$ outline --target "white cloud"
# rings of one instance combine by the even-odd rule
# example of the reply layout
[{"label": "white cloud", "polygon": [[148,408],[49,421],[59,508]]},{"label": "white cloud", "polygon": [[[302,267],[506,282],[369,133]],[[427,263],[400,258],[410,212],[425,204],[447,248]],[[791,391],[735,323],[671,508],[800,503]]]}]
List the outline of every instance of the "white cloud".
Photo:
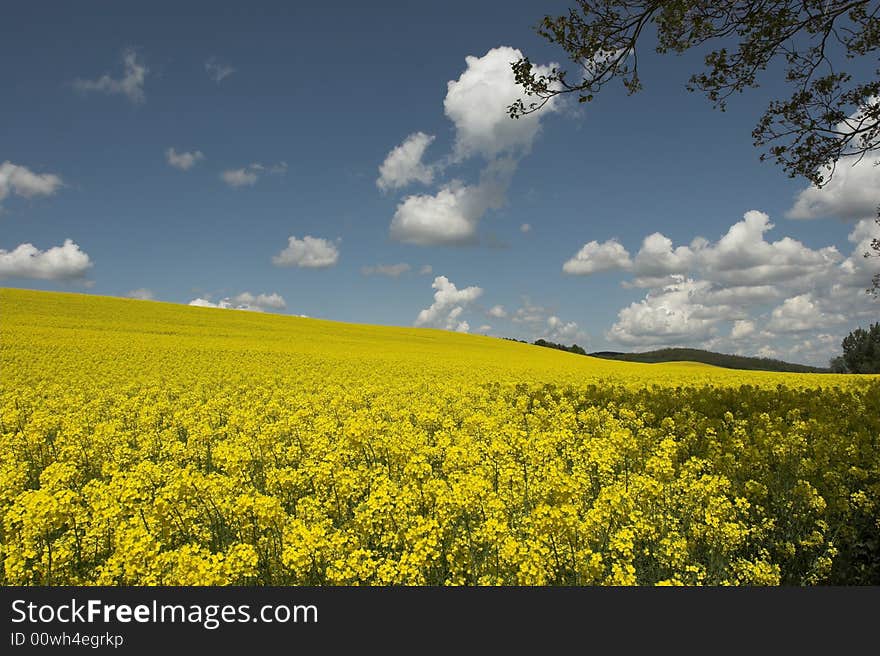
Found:
[{"label": "white cloud", "polygon": [[[847,155],[840,157],[834,165],[825,167],[833,170],[833,176],[819,189],[814,184],[799,193],[785,216],[795,219],[811,219],[823,217],[834,217],[846,220],[858,220],[876,215],[877,208],[880,204],[880,162],[869,151],[865,156]],[[841,133],[850,133],[865,125],[867,112],[876,112],[880,106],[880,99],[872,96],[852,114],[837,125],[836,130]],[[868,148],[880,146],[877,134],[867,131],[853,141],[853,148],[864,147]]]},{"label": "white cloud", "polygon": [[550,341],[561,343],[566,343],[586,339],[587,335],[581,330],[576,322],[572,321],[565,322],[557,316],[552,315],[547,318],[547,324],[544,337]]},{"label": "white cloud", "polygon": [[801,332],[824,328],[846,322],[847,318],[840,314],[832,314],[823,310],[820,302],[809,293],[805,293],[786,299],[783,303],[772,310],[771,319],[767,326],[767,330],[773,333]]},{"label": "white cloud", "polygon": [[[880,227],[868,218],[857,223],[848,236],[854,250],[846,259],[833,247],[813,249],[790,237],[768,242],[764,236],[773,227],[766,214],[752,210],[715,243],[697,237],[686,249],[658,239],[655,248],[640,250],[663,254],[652,263],[660,262],[650,273],[660,274],[683,269],[683,262],[690,262],[688,272],[637,278],[623,286],[647,286],[646,298],[620,310],[617,320],[606,334],[607,339],[633,347],[652,347],[685,345],[750,355],[771,353],[776,357],[823,366],[838,350],[835,346],[848,328],[876,318],[876,307],[865,294],[873,274],[880,271],[880,258],[863,258],[873,238],[880,238]],[[669,254],[682,256],[670,264]],[[635,274],[639,266],[634,262],[632,269]]]},{"label": "white cloud", "polygon": [[421,132],[417,132],[408,136],[403,143],[390,151],[379,169],[380,175],[376,182],[377,186],[383,191],[396,189],[404,187],[413,182],[420,182],[424,184],[430,184],[434,177],[435,165],[425,165],[422,161],[426,150],[436,137]]},{"label": "white cloud", "polygon": [[246,291],[232,297],[226,297],[216,302],[200,297],[191,300],[188,304],[192,306],[225,309],[231,309],[258,312],[286,309],[286,303],[282,296],[276,293],[267,294],[261,293],[256,295]]},{"label": "white cloud", "polygon": [[756,329],[754,321],[749,320],[738,320],[735,321],[730,334],[731,338],[735,340],[739,340],[754,334]]},{"label": "white cloud", "polygon": [[205,63],[205,69],[209,77],[218,84],[223,80],[233,74],[237,70],[231,66],[219,62],[216,57],[210,57]]},{"label": "white cloud", "polygon": [[527,233],[531,231],[532,227],[529,223],[522,223],[520,227],[520,231],[523,233]]},{"label": "white cloud", "polygon": [[706,306],[744,306],[767,303],[778,299],[785,294],[780,286],[772,285],[738,286],[723,287],[715,283],[705,288],[697,290],[691,295],[694,301]]},{"label": "white cloud", "polygon": [[8,160],[0,164],[0,201],[4,200],[8,195],[13,194],[26,198],[42,195],[47,196],[53,194],[64,184],[59,176],[52,174],[37,174],[24,166],[14,164]]},{"label": "white cloud", "polygon": [[488,324],[482,324],[478,329],[477,333],[478,332],[482,334],[486,334],[488,333],[492,330],[492,326]]},{"label": "white cloud", "polygon": [[123,52],[124,75],[120,78],[113,78],[108,73],[95,80],[77,79],[73,82],[74,88],[82,92],[96,91],[112,95],[124,95],[133,103],[142,103],[145,98],[143,89],[146,76],[150,71],[143,63],[138,61],[137,53],[132,48]]},{"label": "white cloud", "polygon": [[82,278],[93,265],[88,255],[72,240],[66,239],[62,246],[56,246],[43,251],[28,243],[21,244],[11,251],[0,249],[0,278],[14,277],[47,280],[69,280]]},{"label": "white cloud", "polygon": [[286,309],[286,303],[283,297],[277,293],[266,294],[262,293],[255,295],[249,292],[243,292],[232,298],[232,302],[242,309],[277,310]]},{"label": "white cloud", "polygon": [[475,186],[466,186],[455,180],[445,185],[435,195],[412,195],[405,198],[398,206],[391,223],[390,232],[392,238],[402,242],[425,246],[432,245],[454,245],[474,241],[479,221],[489,209],[497,209],[503,205],[507,188],[516,166],[512,160],[502,159],[490,163],[482,173],[480,183]]},{"label": "white cloud", "polygon": [[232,308],[228,300],[224,299],[216,303],[210,301],[210,300],[198,297],[189,301],[188,305],[198,307],[229,309]]},{"label": "white cloud", "polygon": [[433,269],[431,265],[429,264],[424,264],[419,270],[419,275],[430,275],[433,273]]},{"label": "white cloud", "polygon": [[361,268],[361,273],[366,276],[377,275],[389,277],[393,278],[397,278],[401,275],[411,270],[411,266],[407,263],[399,263],[390,265],[380,264],[373,266],[365,266]]},{"label": "white cloud", "polygon": [[625,287],[660,288],[680,282],[688,276],[705,279],[716,284],[698,292],[707,296],[716,294],[716,303],[720,298],[738,296],[741,301],[752,295],[753,300],[778,298],[782,294],[776,285],[795,280],[821,280],[831,274],[842,258],[834,246],[815,250],[788,236],[773,242],[765,241],[764,234],[774,228],[767,214],[753,210],[744,214],[743,219],[730,227],[725,235],[713,243],[697,236],[689,246],[674,247],[670,239],[658,232],[647,236],[634,259],[630,261],[628,251],[614,239],[600,244],[594,241],[585,245],[577,255],[562,266],[567,273],[584,275],[611,270],[631,270],[636,277],[623,283]]},{"label": "white cloud", "polygon": [[687,273],[693,263],[693,251],[685,245],[674,249],[671,240],[658,231],[644,238],[642,246],[633,261],[633,271],[638,277],[653,278],[661,278],[672,275]]},{"label": "white cloud", "polygon": [[154,300],[155,296],[153,292],[149,289],[145,288],[139,288],[128,292],[126,295],[129,298],[140,300]]},{"label": "white cloud", "polygon": [[258,175],[251,170],[244,168],[239,169],[229,170],[221,172],[221,179],[227,184],[232,187],[237,188],[245,186],[252,186],[258,181]]},{"label": "white cloud", "polygon": [[475,237],[477,221],[482,213],[478,208],[484,206],[479,201],[479,194],[475,192],[476,187],[467,187],[460,184],[451,184],[445,186],[434,195],[414,195],[406,197],[398,206],[391,223],[390,232],[392,238],[405,242],[420,245],[456,244],[470,241]]},{"label": "white cloud", "polygon": [[483,289],[477,286],[470,286],[460,290],[444,276],[437,276],[433,281],[432,288],[436,290],[434,296],[434,301],[431,306],[420,311],[415,321],[415,326],[428,326],[463,332],[469,332],[469,323],[459,320],[464,308],[482,295]]},{"label": "white cloud", "polygon": [[[848,236],[848,240],[855,245],[852,254],[841,263],[839,270],[841,278],[838,282],[841,286],[863,289],[867,288],[871,279],[876,273],[880,273],[880,258],[871,246],[873,240],[880,240],[880,227],[874,219],[864,219],[859,221]],[[873,257],[863,257],[867,253],[873,253]]]},{"label": "white cloud", "polygon": [[613,239],[600,244],[595,240],[587,243],[570,259],[563,264],[563,272],[574,275],[586,275],[598,272],[631,268],[632,264],[628,251],[617,241]]},{"label": "white cloud", "polygon": [[[507,107],[520,97],[520,89],[514,79],[510,64],[522,56],[521,51],[506,47],[490,49],[483,57],[467,56],[465,70],[458,79],[448,82],[444,105],[445,113],[455,126],[455,141],[451,155],[432,164],[422,163],[423,156],[434,137],[421,132],[410,135],[404,143],[391,151],[382,166],[377,184],[383,190],[398,188],[414,181],[430,184],[438,172],[474,156],[480,156],[487,160],[478,184],[468,184],[456,179],[445,182],[434,193],[407,196],[399,202],[389,227],[392,239],[418,245],[459,245],[475,241],[479,222],[487,211],[502,207],[519,159],[527,153],[539,131],[541,118],[546,112],[537,112],[516,120],[509,119]],[[550,67],[537,66],[536,71],[549,73]],[[551,101],[544,108],[551,112],[556,104]]]},{"label": "white cloud", "polygon": [[339,251],[334,243],[326,239],[313,237],[307,235],[302,239],[298,239],[294,236],[289,237],[288,246],[277,255],[272,258],[272,262],[277,266],[284,267],[295,266],[303,268],[326,268],[336,264],[339,257]]},{"label": "white cloud", "polygon": [[766,345],[757,350],[756,356],[760,358],[776,359],[780,359],[780,354],[778,350]]},{"label": "white cloud", "polygon": [[165,153],[167,162],[172,167],[185,171],[191,169],[195,164],[204,159],[203,153],[199,150],[188,152],[177,153],[174,148],[168,148]]},{"label": "white cloud", "polygon": [[267,172],[273,174],[286,174],[288,167],[287,161],[282,161],[275,164],[268,165],[257,162],[250,164],[247,168],[252,171]]},{"label": "white cloud", "polygon": [[[521,50],[505,46],[490,49],[483,57],[467,56],[465,70],[458,79],[448,82],[444,107],[446,115],[455,124],[456,136],[454,148],[454,159],[461,160],[478,154],[490,160],[502,154],[523,154],[529,151],[539,131],[542,116],[557,107],[553,99],[545,105],[544,110],[513,120],[509,117],[507,107],[522,96],[522,90],[516,82],[510,65],[523,57]],[[548,74],[556,64],[545,66],[533,66],[533,72],[537,75]]]},{"label": "white cloud", "polygon": [[685,344],[706,340],[712,336],[719,319],[712,317],[711,313],[700,312],[705,307],[691,303],[691,293],[707,286],[707,282],[688,280],[649,292],[643,301],[635,302],[619,311],[617,320],[605,335],[609,340],[630,346],[669,345]]},{"label": "white cloud", "polygon": [[[525,330],[525,336],[530,340],[541,338],[555,342],[569,343],[577,341],[583,342],[590,337],[573,321],[566,321],[562,319],[551,309],[534,303],[527,297],[523,297],[522,304],[512,315],[505,311],[505,317],[509,317],[513,323],[523,326]],[[488,314],[493,315],[491,309]]]},{"label": "white cloud", "polygon": [[221,173],[221,179],[233,188],[237,188],[245,186],[252,186],[258,181],[260,174],[266,172],[274,174],[285,174],[287,170],[287,163],[282,161],[277,164],[271,165],[267,165],[257,162],[251,164],[244,168],[226,170]]},{"label": "white cloud", "polygon": [[528,298],[523,298],[523,305],[516,310],[511,319],[515,323],[524,324],[532,326],[543,324],[550,313],[546,308],[536,305]]},{"label": "white cloud", "polygon": [[836,335],[832,335],[825,333],[821,333],[809,338],[795,343],[789,348],[787,357],[801,361],[814,362],[819,364],[826,365],[831,358],[833,354],[839,354],[839,348],[842,338]]},{"label": "white cloud", "polygon": [[839,159],[833,177],[821,189],[812,185],[799,193],[792,207],[787,211],[786,216],[793,219],[810,219],[832,217],[847,220],[858,220],[875,214],[880,203],[880,166],[875,165],[872,157],[866,157],[857,162],[854,156]]},{"label": "white cloud", "polygon": [[748,286],[772,284],[807,276],[826,275],[841,258],[836,248],[828,247],[818,250],[812,250],[799,241],[786,237],[772,243],[765,241],[763,235],[774,227],[766,213],[754,210],[744,213],[743,220],[733,225],[718,242],[698,249],[696,254],[704,277],[728,286]]},{"label": "white cloud", "polygon": [[496,318],[508,318],[508,313],[502,305],[495,305],[487,311],[488,316]]}]

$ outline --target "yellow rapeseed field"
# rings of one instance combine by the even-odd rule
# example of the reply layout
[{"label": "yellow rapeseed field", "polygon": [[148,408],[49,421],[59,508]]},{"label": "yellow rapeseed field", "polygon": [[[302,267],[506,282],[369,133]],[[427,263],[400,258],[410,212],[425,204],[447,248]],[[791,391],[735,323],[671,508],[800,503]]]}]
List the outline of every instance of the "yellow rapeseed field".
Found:
[{"label": "yellow rapeseed field", "polygon": [[880,577],[880,378],[743,372],[689,364],[648,365],[600,360],[504,340],[425,329],[380,327],[93,296],[4,289],[0,291],[0,583],[7,585],[168,584],[311,585],[391,584],[498,585],[877,583]]}]

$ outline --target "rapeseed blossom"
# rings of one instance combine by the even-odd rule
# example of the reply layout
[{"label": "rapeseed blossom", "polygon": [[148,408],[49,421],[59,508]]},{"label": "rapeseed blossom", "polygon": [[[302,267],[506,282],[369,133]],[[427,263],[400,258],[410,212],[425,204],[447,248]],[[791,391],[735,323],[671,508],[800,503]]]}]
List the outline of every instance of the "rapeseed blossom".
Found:
[{"label": "rapeseed blossom", "polygon": [[486,337],[419,329],[374,327],[99,297],[0,289],[0,581],[5,585],[756,585],[877,582],[880,522],[880,381],[873,377],[742,372],[694,365],[650,365],[607,361]]}]

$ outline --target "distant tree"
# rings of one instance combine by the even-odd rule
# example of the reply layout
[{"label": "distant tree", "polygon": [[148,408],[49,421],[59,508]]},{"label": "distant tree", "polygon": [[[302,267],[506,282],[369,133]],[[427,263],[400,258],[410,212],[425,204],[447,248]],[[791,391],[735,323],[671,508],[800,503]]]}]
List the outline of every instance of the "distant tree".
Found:
[{"label": "distant tree", "polygon": [[880,373],[880,322],[869,326],[868,330],[859,327],[844,338],[841,344],[843,351],[842,359],[848,372],[865,374],[872,373]]},{"label": "distant tree", "polygon": [[565,345],[552,342],[539,338],[533,344],[538,346],[556,349],[581,355],[587,355],[587,352],[581,347],[574,343],[571,347]]},{"label": "distant tree", "polygon": [[831,373],[840,374],[844,374],[849,373],[845,360],[842,356],[838,356],[831,359],[829,363],[829,368]]}]

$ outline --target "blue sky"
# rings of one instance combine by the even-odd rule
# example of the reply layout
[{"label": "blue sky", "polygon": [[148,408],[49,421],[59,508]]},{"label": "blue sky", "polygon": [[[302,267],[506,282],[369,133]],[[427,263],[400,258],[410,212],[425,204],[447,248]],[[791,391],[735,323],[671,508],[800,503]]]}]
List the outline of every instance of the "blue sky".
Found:
[{"label": "blue sky", "polygon": [[867,161],[846,169],[821,191],[787,177],[774,163],[760,163],[749,133],[769,100],[780,92],[771,76],[720,113],[683,85],[700,64],[700,56],[641,56],[644,91],[631,97],[612,87],[589,106],[560,101],[535,117],[513,122],[502,111],[516,94],[507,63],[521,50],[539,65],[562,61],[562,54],[533,33],[541,12],[562,12],[568,3],[488,2],[322,4],[303,8],[292,3],[196,4],[58,3],[30,2],[7,8],[0,30],[3,129],[0,142],[0,284],[262,310],[365,323],[429,326],[529,339],[543,337],[599,349],[638,350],[679,344],[825,364],[849,329],[876,319],[878,306],[863,293],[877,264],[860,257],[875,230],[870,209],[880,202],[880,168]]}]

